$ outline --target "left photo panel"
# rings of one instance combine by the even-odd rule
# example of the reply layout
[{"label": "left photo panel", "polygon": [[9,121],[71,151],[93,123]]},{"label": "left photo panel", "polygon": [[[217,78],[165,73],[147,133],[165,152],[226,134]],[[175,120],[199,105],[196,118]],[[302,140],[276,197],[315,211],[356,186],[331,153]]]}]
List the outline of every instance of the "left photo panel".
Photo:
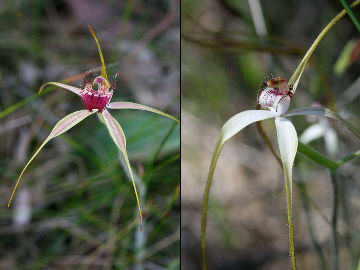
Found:
[{"label": "left photo panel", "polygon": [[0,269],[180,269],[180,25],[180,0],[140,1],[89,1],[62,0],[52,1],[38,0],[34,1],[4,1],[0,3],[0,160],[0,169],[2,210],[0,214]]}]

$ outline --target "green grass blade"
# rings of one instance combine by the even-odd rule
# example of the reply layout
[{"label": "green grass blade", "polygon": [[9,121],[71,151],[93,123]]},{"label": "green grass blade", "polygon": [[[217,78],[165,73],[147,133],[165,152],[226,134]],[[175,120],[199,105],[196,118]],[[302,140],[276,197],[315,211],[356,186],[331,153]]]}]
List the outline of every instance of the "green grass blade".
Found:
[{"label": "green grass blade", "polygon": [[360,23],[357,18],[352,11],[350,7],[345,0],[340,0],[341,3],[344,8],[347,12],[350,18],[359,32],[360,32]]}]

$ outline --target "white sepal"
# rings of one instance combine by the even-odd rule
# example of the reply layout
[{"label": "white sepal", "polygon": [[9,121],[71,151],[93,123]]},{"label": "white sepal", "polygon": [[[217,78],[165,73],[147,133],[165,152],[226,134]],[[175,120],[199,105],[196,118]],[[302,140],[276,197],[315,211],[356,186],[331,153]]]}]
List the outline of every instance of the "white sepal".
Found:
[{"label": "white sepal", "polygon": [[275,113],[270,111],[264,110],[246,110],[248,111],[241,112],[235,115],[228,120],[224,125],[221,132],[221,145],[223,144],[229,139],[248,125],[258,121],[276,117],[278,115]]},{"label": "white sepal", "polygon": [[295,253],[294,242],[293,229],[292,206],[292,173],[293,165],[297,150],[298,143],[298,139],[296,131],[292,123],[288,119],[281,117],[277,117],[275,120],[278,141],[281,159],[283,164],[285,183],[287,204],[288,220],[289,238],[290,250],[290,254],[292,265],[293,270],[296,270],[295,259]]}]

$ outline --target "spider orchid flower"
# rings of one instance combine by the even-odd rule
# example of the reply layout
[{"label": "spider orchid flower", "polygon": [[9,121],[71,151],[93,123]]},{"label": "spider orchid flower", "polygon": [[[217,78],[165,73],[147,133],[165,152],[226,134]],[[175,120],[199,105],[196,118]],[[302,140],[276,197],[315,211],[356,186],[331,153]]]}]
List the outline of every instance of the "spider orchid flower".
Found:
[{"label": "spider orchid flower", "polygon": [[[330,120],[326,118],[322,118],[314,116],[309,116],[305,118],[308,122],[312,123],[309,127],[305,129],[299,137],[300,142],[305,143],[303,144],[308,144],[312,141],[322,138],[324,142],[326,152],[328,153],[330,157],[336,157],[339,149],[339,142],[337,133],[335,129],[334,129]],[[320,106],[316,102],[313,106]]]},{"label": "spider orchid flower", "polygon": [[277,133],[277,138],[284,174],[287,206],[290,254],[293,269],[296,270],[295,259],[292,208],[292,170],[298,146],[298,137],[294,126],[288,117],[298,115],[313,115],[329,117],[338,121],[344,125],[358,137],[360,137],[360,135],[356,128],[333,112],[325,108],[319,107],[311,107],[296,109],[288,112],[293,95],[293,89],[292,85],[289,86],[283,77],[275,77],[266,80],[261,86],[257,99],[257,107],[266,110],[249,110],[238,113],[229,119],[224,125],[219,136],[212,158],[203,201],[202,220],[202,238],[201,236],[203,269],[206,269],[205,244],[205,239],[207,212],[209,193],[214,172],[219,155],[225,143],[244,128],[249,125],[255,122],[273,118],[274,119]]},{"label": "spider orchid flower", "polygon": [[[168,117],[178,122],[178,119],[156,109],[140,104],[129,102],[110,102],[112,98],[115,86],[116,74],[114,77],[114,83],[111,85],[108,80],[103,57],[99,42],[94,32],[90,26],[88,26],[97,44],[102,66],[102,74],[93,80],[88,75],[83,80],[84,87],[82,89],[72,86],[55,82],[47,82],[40,88],[39,93],[46,85],[54,85],[70,91],[78,95],[82,100],[83,105],[85,109],[74,112],[61,119],[54,127],[50,134],[33,155],[23,169],[16,183],[8,204],[9,207],[20,180],[26,169],[43,147],[52,139],[64,133],[76,125],[89,116],[96,113],[98,114],[107,128],[112,139],[123,155],[132,181],[135,194],[137,201],[140,219],[140,231],[142,228],[142,217],[141,208],[133,175],[126,149],[126,137],[120,125],[114,117],[110,114],[109,109],[135,109],[148,111]],[[97,90],[92,89],[94,85],[97,85]]]}]

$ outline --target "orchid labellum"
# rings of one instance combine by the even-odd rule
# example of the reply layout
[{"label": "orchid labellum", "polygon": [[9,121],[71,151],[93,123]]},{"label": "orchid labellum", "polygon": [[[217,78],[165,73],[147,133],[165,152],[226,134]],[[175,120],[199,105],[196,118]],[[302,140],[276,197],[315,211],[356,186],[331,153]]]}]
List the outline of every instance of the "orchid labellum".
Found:
[{"label": "orchid labellum", "polygon": [[[110,114],[109,109],[133,109],[144,110],[159,114],[170,118],[178,122],[178,119],[151,107],[131,102],[110,102],[112,98],[115,86],[116,77],[115,75],[113,85],[110,84],[108,80],[103,57],[99,42],[92,28],[89,25],[89,29],[93,36],[97,44],[102,66],[102,74],[94,79],[87,75],[83,80],[84,85],[82,89],[72,86],[55,82],[47,82],[41,87],[39,93],[47,85],[54,85],[70,91],[78,95],[82,100],[85,109],[71,113],[59,121],[52,130],[50,134],[26,164],[19,177],[14,188],[8,204],[10,206],[11,201],[21,178],[27,167],[45,145],[47,143],[52,139],[62,134],[70,129],[92,114],[97,113],[103,121],[116,145],[123,154],[132,181],[135,194],[137,201],[140,219],[140,231],[142,227],[142,219],[141,208],[133,175],[126,149],[126,137],[120,125],[114,117]],[[92,87],[96,84],[98,89],[96,90]]]}]

